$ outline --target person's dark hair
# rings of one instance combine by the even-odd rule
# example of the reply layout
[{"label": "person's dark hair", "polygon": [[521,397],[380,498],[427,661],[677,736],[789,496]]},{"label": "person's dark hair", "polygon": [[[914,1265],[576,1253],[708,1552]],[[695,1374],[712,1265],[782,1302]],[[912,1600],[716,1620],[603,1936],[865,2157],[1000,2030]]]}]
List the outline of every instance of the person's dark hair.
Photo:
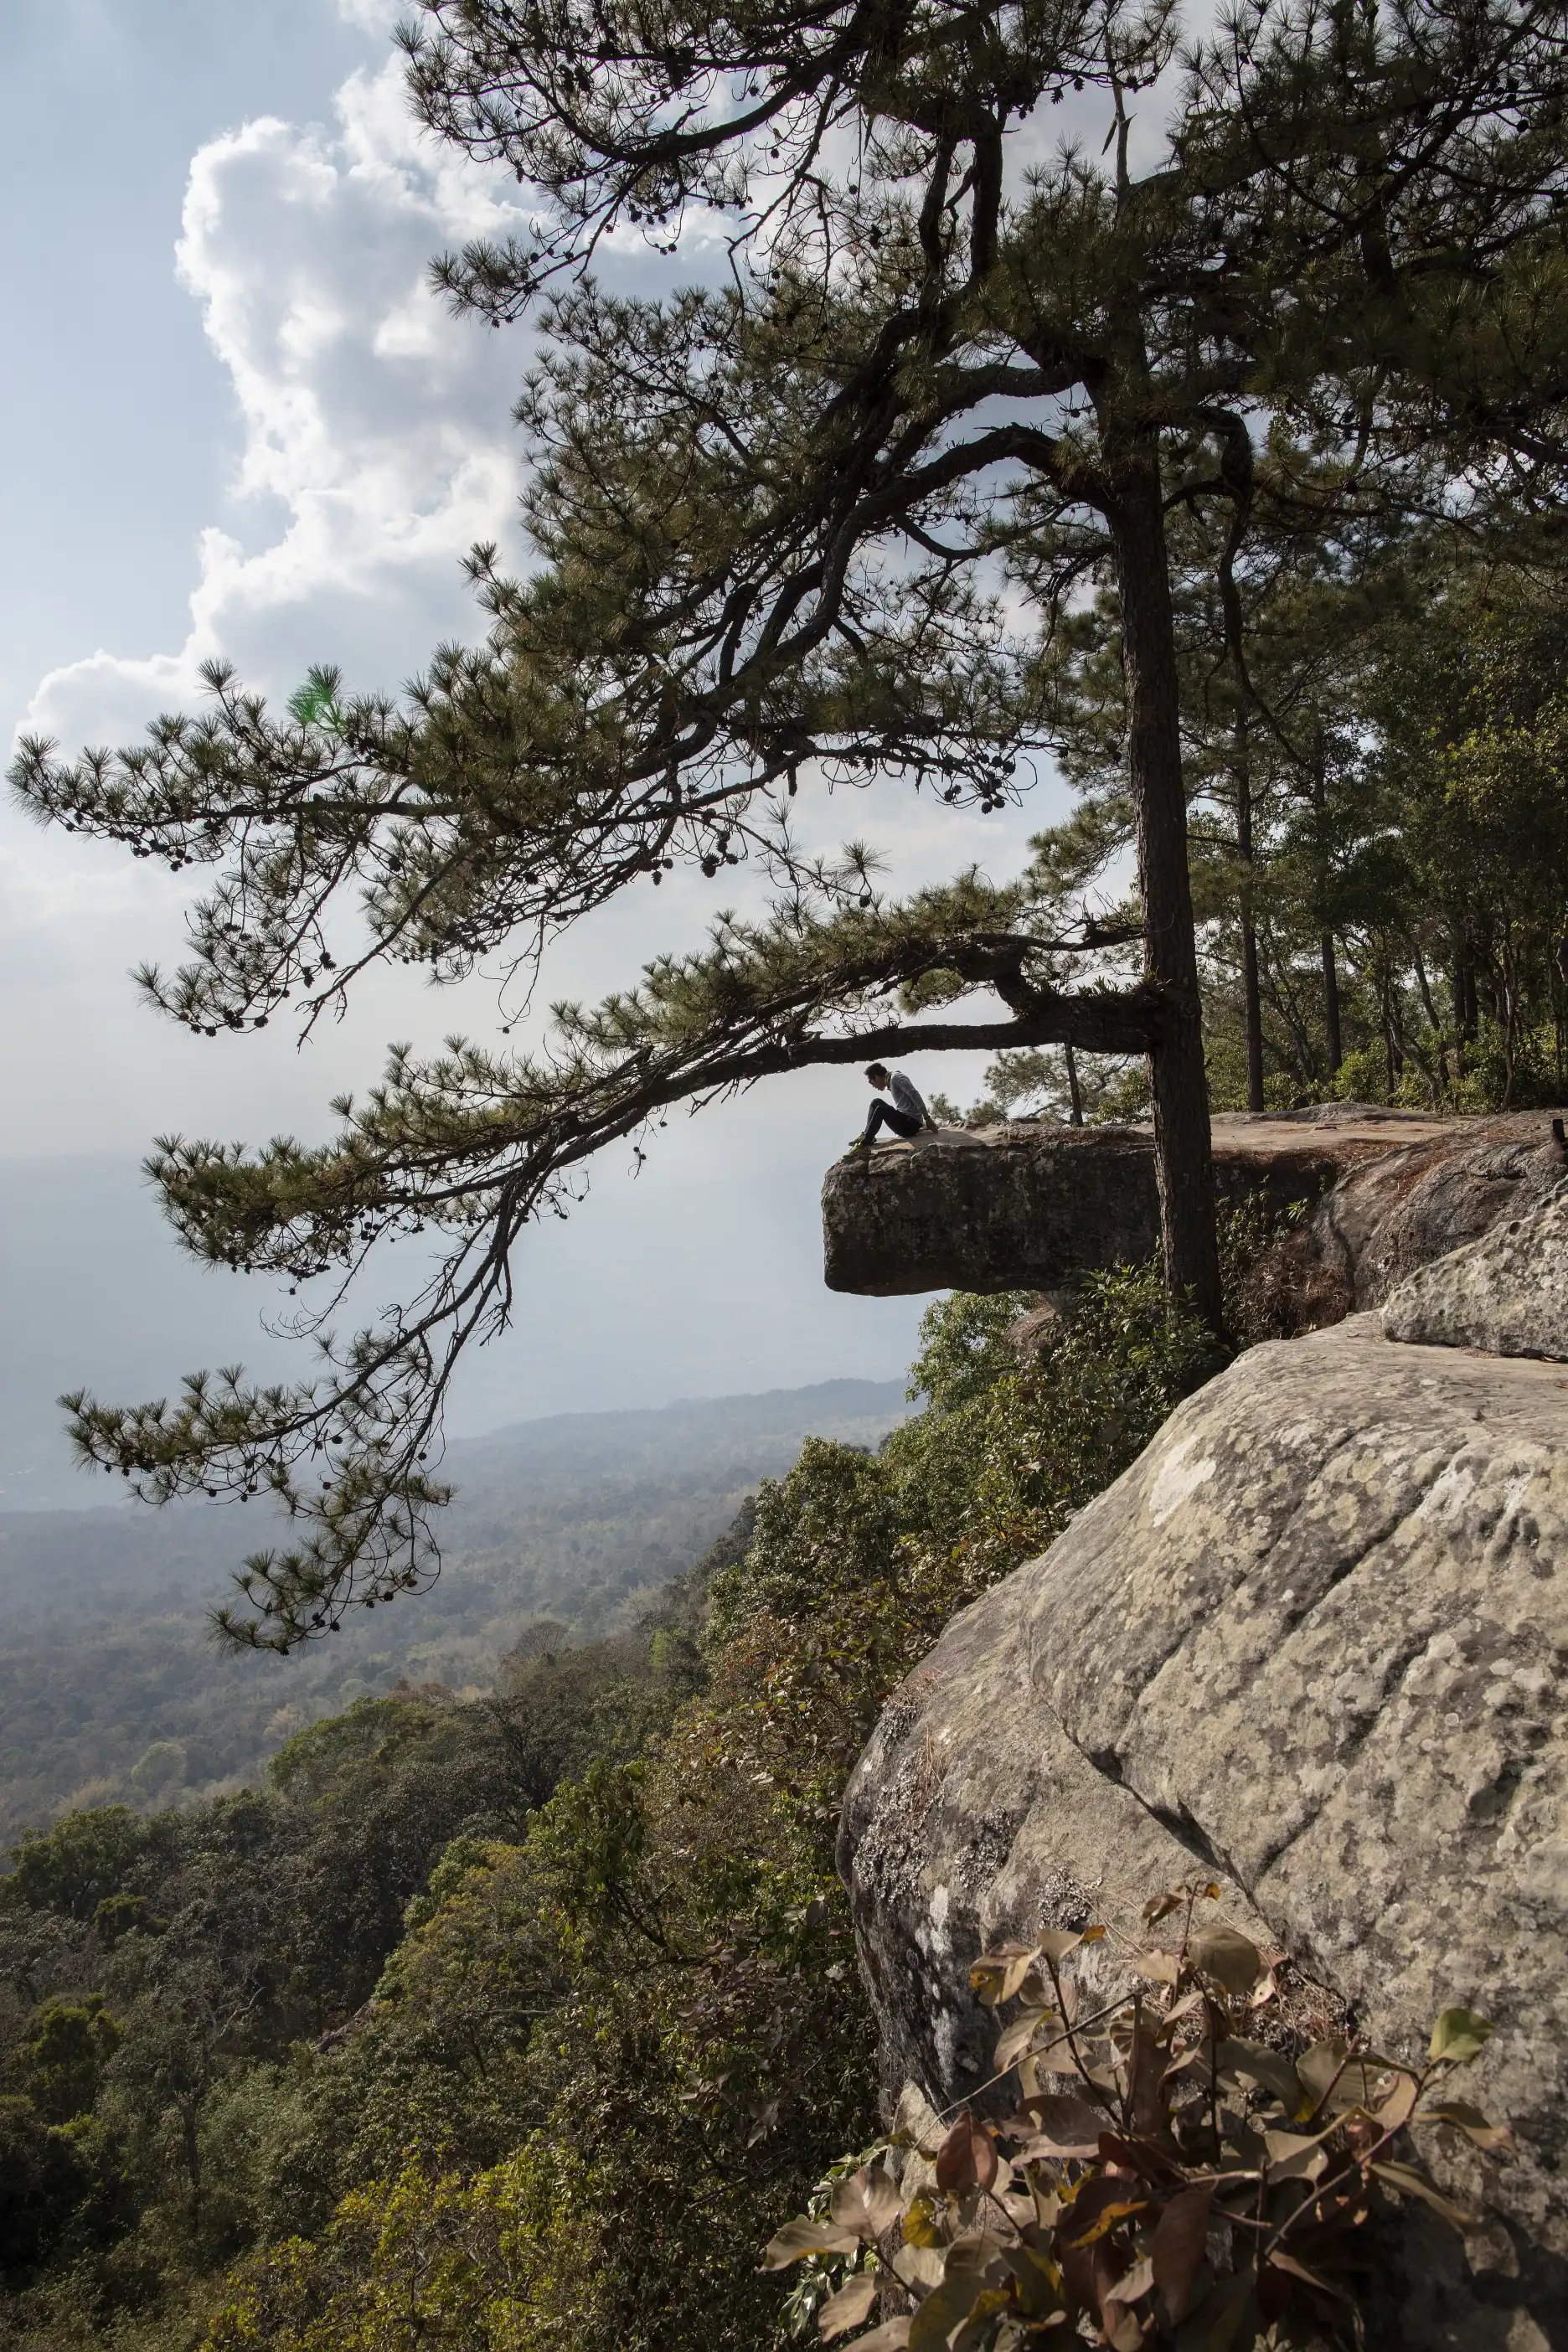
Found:
[{"label": "person's dark hair", "polygon": [[889,1074],[885,1065],[874,1063],[867,1067],[865,1074],[868,1079],[877,1082],[886,1081]]}]

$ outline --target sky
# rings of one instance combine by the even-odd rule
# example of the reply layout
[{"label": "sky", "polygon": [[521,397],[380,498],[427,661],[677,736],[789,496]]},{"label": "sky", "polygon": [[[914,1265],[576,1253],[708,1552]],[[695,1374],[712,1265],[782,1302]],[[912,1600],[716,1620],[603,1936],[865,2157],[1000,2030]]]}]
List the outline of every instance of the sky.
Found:
[{"label": "sky", "polygon": [[[353,687],[396,690],[441,640],[480,633],[459,561],[474,540],[497,538],[510,563],[528,561],[515,510],[522,458],[509,413],[527,362],[527,337],[451,320],[424,284],[435,251],[509,220],[516,185],[423,142],[405,113],[384,0],[0,0],[0,742],[25,730],[76,744],[128,740],[158,711],[195,702],[197,665],[220,653],[264,692],[287,694],[313,661],[339,662]],[[112,848],[40,832],[9,804],[0,814],[0,1279],[12,1301],[1,1417],[36,1433],[71,1360],[88,1382],[153,1394],[196,1360],[288,1364],[256,1287],[184,1265],[144,1192],[138,1160],[154,1134],[322,1135],[331,1096],[373,1078],[390,1039],[432,1044],[455,1027],[492,1037],[500,1021],[493,982],[437,992],[406,974],[375,976],[344,1020],[299,1049],[286,1030],[200,1041],[142,1007],[127,975],[141,961],[179,960],[184,887]],[[640,1175],[606,1159],[577,1218],[530,1239],[518,1327],[459,1387],[453,1424],[469,1432],[548,1411],[608,1408],[901,1370],[923,1301],[836,1299],[821,1286],[819,1178],[865,1110],[855,1072],[805,1073],[670,1129]],[[891,824],[903,886],[976,860],[1001,875],[1061,803],[1047,791],[1022,815],[963,816],[902,797],[816,811],[823,842]],[[555,951],[540,1001],[602,994],[663,945],[695,944],[718,902],[700,878],[681,877],[595,917]],[[58,1441],[0,1432],[0,1489],[57,1500]],[[973,1094],[984,1063],[967,1055],[911,1068],[918,1083]],[[647,284],[654,263],[628,246],[610,264],[626,285]]]}]

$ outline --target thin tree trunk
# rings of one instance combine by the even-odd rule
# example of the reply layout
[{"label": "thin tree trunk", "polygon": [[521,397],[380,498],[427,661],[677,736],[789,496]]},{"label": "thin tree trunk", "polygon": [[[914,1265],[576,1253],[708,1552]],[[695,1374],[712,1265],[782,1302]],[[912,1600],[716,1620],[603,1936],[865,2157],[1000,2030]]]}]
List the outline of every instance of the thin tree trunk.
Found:
[{"label": "thin tree trunk", "polygon": [[1263,1043],[1253,879],[1254,848],[1247,714],[1243,711],[1237,715],[1234,733],[1234,773],[1236,792],[1237,856],[1240,868],[1239,902],[1242,973],[1246,1033],[1248,1110],[1257,1114],[1264,1109]]},{"label": "thin tree trunk", "polygon": [[1069,1096],[1070,1112],[1069,1123],[1076,1128],[1084,1125],[1082,1100],[1074,1047],[1069,1040],[1064,1047],[1067,1079]]},{"label": "thin tree trunk", "polygon": [[1321,947],[1328,1067],[1331,1076],[1337,1076],[1343,1059],[1342,1038],[1335,942],[1331,932],[1326,931],[1321,935]]},{"label": "thin tree trunk", "polygon": [[1343,1057],[1342,1036],[1335,942],[1331,924],[1326,919],[1329,872],[1326,765],[1321,726],[1315,732],[1311,795],[1315,816],[1317,879],[1321,913],[1320,948],[1322,977],[1323,1005],[1328,1068],[1331,1077],[1338,1075]]},{"label": "thin tree trunk", "polygon": [[1449,1083],[1447,1057],[1443,1028],[1435,1002],[1419,942],[1413,940],[1412,945],[1415,969],[1424,1008],[1434,1035],[1438,1084],[1441,1090],[1439,1099],[1446,1097]]},{"label": "thin tree trunk", "polygon": [[1187,859],[1186,813],[1180,746],[1178,677],[1157,452],[1150,446],[1121,473],[1108,514],[1118,568],[1128,713],[1129,779],[1135,815],[1139,871],[1144,910],[1144,970],[1163,993],[1162,1038],[1149,1058],[1166,1279],[1173,1295],[1184,1295],[1217,1334],[1224,1329],[1213,1165],[1193,909]]}]

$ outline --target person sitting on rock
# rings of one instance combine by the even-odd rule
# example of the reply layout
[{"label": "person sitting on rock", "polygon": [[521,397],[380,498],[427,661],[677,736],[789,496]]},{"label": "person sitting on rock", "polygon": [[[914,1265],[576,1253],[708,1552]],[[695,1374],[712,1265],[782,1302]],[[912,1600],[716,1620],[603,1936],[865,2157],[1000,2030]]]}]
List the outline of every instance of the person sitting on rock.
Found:
[{"label": "person sitting on rock", "polygon": [[[920,1094],[905,1073],[891,1073],[882,1065],[875,1062],[865,1072],[868,1082],[879,1095],[871,1105],[863,1133],[850,1148],[852,1154],[868,1150],[884,1124],[897,1137],[909,1139],[924,1129],[936,1130],[936,1123]],[[880,1098],[880,1089],[886,1088],[892,1096],[891,1104]]]}]

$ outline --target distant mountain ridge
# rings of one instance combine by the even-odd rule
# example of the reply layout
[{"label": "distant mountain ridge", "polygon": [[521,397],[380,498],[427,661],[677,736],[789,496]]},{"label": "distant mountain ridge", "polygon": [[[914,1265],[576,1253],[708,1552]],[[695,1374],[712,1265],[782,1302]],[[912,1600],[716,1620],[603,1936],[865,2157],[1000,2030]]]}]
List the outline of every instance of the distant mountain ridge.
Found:
[{"label": "distant mountain ridge", "polygon": [[24,1510],[0,1515],[0,1841],[75,1801],[164,1801],[257,1777],[269,1753],[300,1723],[406,1677],[468,1688],[488,1685],[498,1659],[528,1622],[548,1615],[585,1637],[626,1620],[704,1551],[761,1478],[786,1471],[808,1434],[871,1445],[909,1412],[901,1382],[838,1379],[807,1386],[610,1412],[559,1413],[452,1443],[446,1465],[460,1491],[440,1530],[446,1566],[434,1591],[387,1612],[353,1616],[339,1635],[289,1660],[218,1653],[207,1639],[206,1618],[242,1556],[268,1540],[267,1518],[233,1506],[180,1504],[160,1513],[126,1502],[69,1511]]}]

